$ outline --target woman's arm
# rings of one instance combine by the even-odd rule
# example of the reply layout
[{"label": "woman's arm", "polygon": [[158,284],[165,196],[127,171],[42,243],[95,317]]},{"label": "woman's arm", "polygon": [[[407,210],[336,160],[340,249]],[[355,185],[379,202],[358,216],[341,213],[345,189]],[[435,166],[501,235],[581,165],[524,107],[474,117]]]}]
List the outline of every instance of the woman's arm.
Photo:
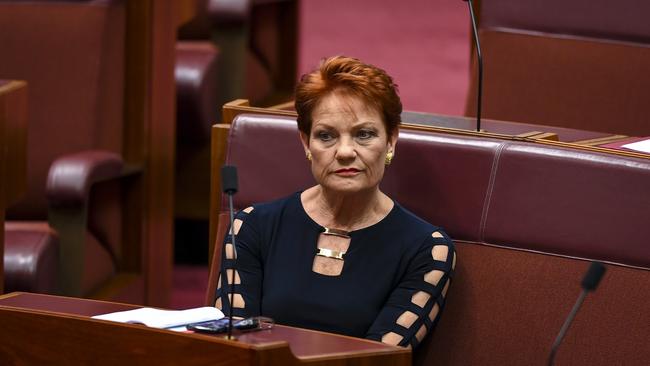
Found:
[{"label": "woman's arm", "polygon": [[[218,284],[215,305],[228,315],[230,307],[231,285],[234,281],[233,314],[237,317],[247,317],[260,315],[262,276],[262,263],[259,232],[253,212],[254,207],[249,207],[237,213],[234,222],[234,229],[230,229],[224,239],[222,255],[222,264]],[[236,253],[233,249],[232,240],[234,234]]]},{"label": "woman's arm", "polygon": [[388,300],[369,330],[366,337],[394,345],[416,347],[430,330],[434,328],[444,307],[447,292],[455,266],[456,256],[451,239],[442,230],[436,230],[427,238],[410,264],[405,275],[391,294]]}]

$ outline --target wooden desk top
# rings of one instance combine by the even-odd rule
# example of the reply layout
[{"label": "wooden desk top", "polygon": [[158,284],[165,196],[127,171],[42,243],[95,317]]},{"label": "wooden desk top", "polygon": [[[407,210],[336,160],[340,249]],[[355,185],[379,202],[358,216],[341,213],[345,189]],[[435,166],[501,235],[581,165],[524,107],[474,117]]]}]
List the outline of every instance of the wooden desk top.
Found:
[{"label": "wooden desk top", "polygon": [[[234,343],[239,347],[258,349],[269,349],[288,343],[291,353],[301,362],[320,361],[328,359],[338,359],[353,356],[386,356],[386,361],[391,360],[390,364],[399,365],[410,365],[410,350],[399,347],[394,347],[368,340],[285,326],[276,325],[273,329],[262,331],[237,334],[238,342],[228,341],[219,336],[190,333],[180,333],[150,328],[145,329],[155,332],[175,333],[185,337],[191,337],[203,339],[207,338],[218,343]],[[120,327],[143,328],[136,325],[115,323],[86,318],[94,315],[137,308],[140,306],[92,300],[26,293],[11,293],[0,297],[0,311],[5,310],[29,311],[35,314],[45,314],[60,315],[68,317],[83,318],[89,323],[109,323],[113,326]]]}]

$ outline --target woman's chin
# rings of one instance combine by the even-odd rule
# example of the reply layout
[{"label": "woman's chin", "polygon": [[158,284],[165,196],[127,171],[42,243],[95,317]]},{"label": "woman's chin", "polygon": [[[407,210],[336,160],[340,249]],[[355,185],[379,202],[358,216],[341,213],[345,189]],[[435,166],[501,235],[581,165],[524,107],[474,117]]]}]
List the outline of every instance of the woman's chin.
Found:
[{"label": "woman's chin", "polygon": [[344,184],[320,184],[324,189],[330,192],[342,195],[352,195],[361,193],[365,193],[373,190],[376,187],[370,187],[366,185],[354,184],[350,184],[352,182]]}]

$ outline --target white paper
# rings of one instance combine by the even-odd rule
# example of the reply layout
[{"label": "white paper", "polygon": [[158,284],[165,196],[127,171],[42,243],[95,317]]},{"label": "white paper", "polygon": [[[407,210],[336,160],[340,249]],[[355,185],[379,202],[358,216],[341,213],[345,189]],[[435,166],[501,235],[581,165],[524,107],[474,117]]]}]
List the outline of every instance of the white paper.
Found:
[{"label": "white paper", "polygon": [[92,318],[126,323],[143,324],[150,327],[159,328],[174,328],[193,323],[220,319],[225,316],[220,310],[214,307],[203,307],[184,310],[164,310],[145,307],[142,308],[94,316]]},{"label": "white paper", "polygon": [[642,152],[649,153],[650,153],[650,139],[646,139],[646,140],[639,141],[632,143],[624,145],[622,145],[622,147]]}]

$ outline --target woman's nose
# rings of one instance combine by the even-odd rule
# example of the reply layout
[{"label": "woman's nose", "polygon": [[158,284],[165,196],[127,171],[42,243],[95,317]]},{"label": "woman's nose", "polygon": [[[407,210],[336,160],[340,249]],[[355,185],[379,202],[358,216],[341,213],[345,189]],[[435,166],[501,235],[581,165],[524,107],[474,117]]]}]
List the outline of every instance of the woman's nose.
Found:
[{"label": "woman's nose", "polygon": [[348,159],[352,159],[356,157],[356,153],[353,141],[348,138],[342,138],[337,148],[336,154],[336,158],[343,160]]}]

